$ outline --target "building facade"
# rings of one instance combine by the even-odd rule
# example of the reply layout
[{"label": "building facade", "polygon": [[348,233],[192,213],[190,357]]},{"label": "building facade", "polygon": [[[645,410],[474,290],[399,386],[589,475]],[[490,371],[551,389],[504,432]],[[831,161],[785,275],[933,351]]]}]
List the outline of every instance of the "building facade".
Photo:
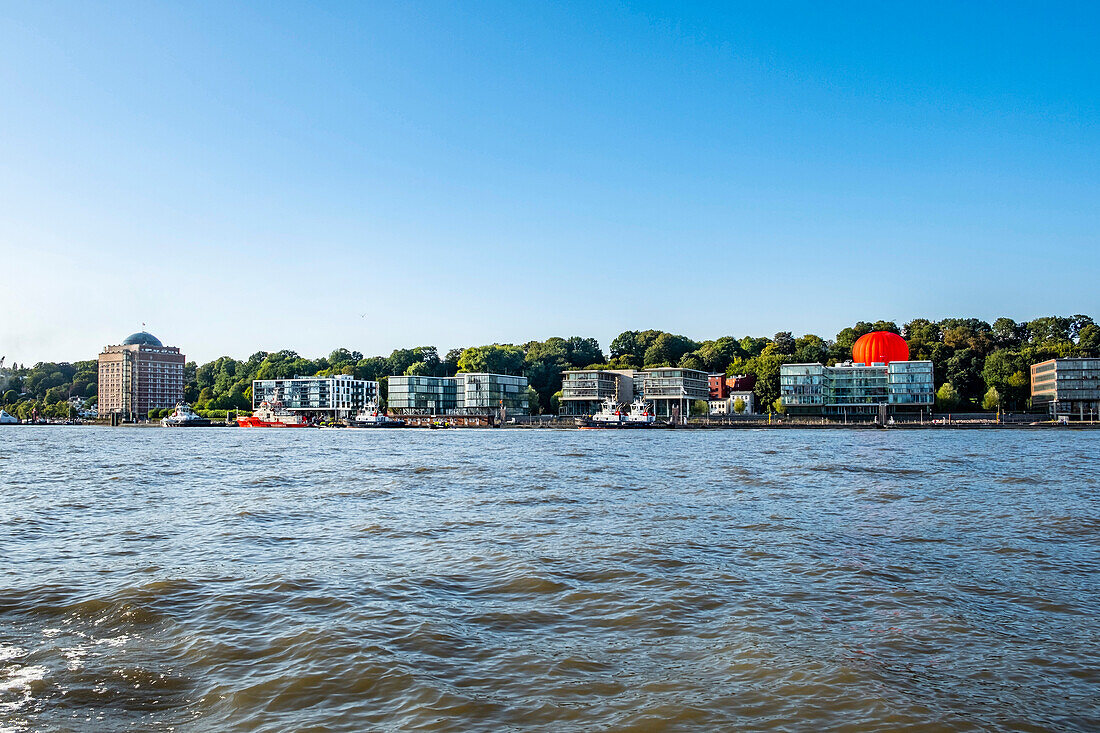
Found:
[{"label": "building facade", "polygon": [[526,377],[487,373],[459,373],[453,377],[391,376],[388,380],[388,409],[397,414],[421,414],[466,415],[485,414],[503,409],[507,415],[520,416],[529,414],[527,392],[528,382]]},{"label": "building facade", "polygon": [[645,370],[635,375],[636,383],[640,376],[642,387],[642,393],[646,401],[653,405],[654,414],[658,419],[678,417],[683,420],[689,416],[692,403],[696,401],[709,401],[710,391],[707,372],[677,367],[660,367]]},{"label": "building facade", "polygon": [[282,379],[254,380],[252,384],[253,408],[258,408],[262,402],[278,402],[292,412],[343,419],[352,417],[371,400],[377,400],[380,392],[376,381],[359,380],[349,375],[334,375],[332,376],[302,377]]},{"label": "building facade", "polygon": [[1066,358],[1046,361],[1031,365],[1031,397],[1033,406],[1046,408],[1053,416],[1064,416],[1070,419],[1076,418],[1081,420],[1100,417],[1100,358]]},{"label": "building facade", "polygon": [[149,410],[173,407],[183,400],[185,357],[177,347],[166,347],[153,335],[143,331],[130,335],[121,344],[106,346],[98,357],[98,412],[100,416],[119,414],[131,419],[147,417]]},{"label": "building facade", "polygon": [[706,372],[678,367],[659,367],[641,371],[621,370],[576,370],[564,372],[562,395],[559,405],[559,415],[587,415],[598,411],[601,400],[611,397],[623,405],[635,399],[643,399],[651,404],[655,417],[667,419],[677,416],[684,419],[689,415],[692,403],[696,401],[708,401],[710,394],[709,376]]},{"label": "building facade", "polygon": [[603,400],[610,398],[621,404],[634,400],[634,370],[573,370],[562,373],[562,393],[559,402],[559,414],[566,416],[580,416],[593,414],[598,411]]},{"label": "building facade", "polygon": [[[755,413],[754,406],[754,393],[750,391],[746,392],[742,392],[726,391],[726,397],[719,399],[711,399],[708,406],[711,415],[750,415]],[[743,406],[742,412],[738,413],[736,409],[736,404],[738,399],[742,400]]]},{"label": "building facade", "polygon": [[809,415],[876,415],[884,405],[887,412],[917,412],[930,409],[934,402],[933,366],[931,361],[893,361],[888,364],[865,364],[849,362],[830,367],[819,364],[785,364],[780,367],[780,395],[787,413]]},{"label": "building facade", "polygon": [[390,411],[401,414],[449,414],[455,410],[457,403],[457,382],[454,378],[425,376],[392,376],[387,379],[388,393],[387,406]]}]

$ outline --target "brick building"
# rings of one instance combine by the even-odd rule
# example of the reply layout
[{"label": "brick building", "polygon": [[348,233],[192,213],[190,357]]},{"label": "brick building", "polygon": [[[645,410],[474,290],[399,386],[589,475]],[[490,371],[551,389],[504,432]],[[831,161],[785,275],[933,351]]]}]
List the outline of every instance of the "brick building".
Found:
[{"label": "brick building", "polygon": [[183,374],[185,357],[177,347],[166,347],[153,335],[143,331],[130,335],[119,345],[107,345],[98,356],[98,411],[101,416],[118,413],[130,418],[143,418],[152,409],[172,407],[183,400]]}]

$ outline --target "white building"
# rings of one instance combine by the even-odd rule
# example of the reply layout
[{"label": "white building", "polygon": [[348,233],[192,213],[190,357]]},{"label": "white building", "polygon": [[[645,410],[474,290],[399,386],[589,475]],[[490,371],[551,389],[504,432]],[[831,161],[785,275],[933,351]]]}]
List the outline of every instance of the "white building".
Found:
[{"label": "white building", "polygon": [[[724,399],[712,400],[708,402],[711,415],[735,415],[740,414],[745,415],[754,414],[754,393],[750,391],[742,392],[730,392],[728,397]],[[735,406],[738,399],[743,401],[744,407],[741,413],[738,413]]]},{"label": "white building", "polygon": [[331,376],[299,377],[286,379],[254,380],[252,384],[254,410],[263,402],[279,402],[289,410],[299,413],[315,413],[339,419],[351,417],[371,400],[377,400],[379,394],[378,383],[374,381],[359,380],[349,375],[335,375]]}]

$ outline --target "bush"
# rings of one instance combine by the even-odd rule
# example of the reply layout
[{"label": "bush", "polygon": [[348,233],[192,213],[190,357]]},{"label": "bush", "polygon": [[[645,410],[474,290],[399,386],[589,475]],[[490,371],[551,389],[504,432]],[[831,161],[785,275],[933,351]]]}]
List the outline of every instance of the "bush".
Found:
[{"label": "bush", "polygon": [[960,404],[960,397],[954,387],[950,382],[945,382],[936,393],[935,407],[937,411],[944,412],[955,409]]}]

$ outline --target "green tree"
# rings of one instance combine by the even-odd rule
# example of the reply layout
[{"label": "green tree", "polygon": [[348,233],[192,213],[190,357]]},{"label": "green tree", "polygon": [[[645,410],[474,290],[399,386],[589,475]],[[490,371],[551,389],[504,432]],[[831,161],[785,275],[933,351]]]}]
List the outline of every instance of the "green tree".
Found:
[{"label": "green tree", "polygon": [[1100,357],[1100,327],[1093,323],[1091,323],[1082,327],[1078,335],[1077,350],[1077,355],[1085,357]]},{"label": "green tree", "polygon": [[698,348],[697,343],[683,336],[666,333],[660,333],[644,353],[644,359],[643,363],[646,368],[660,366],[677,364],[685,354]]},{"label": "green tree", "polygon": [[825,363],[829,356],[829,344],[822,338],[813,334],[806,334],[794,342],[793,362],[797,363]]},{"label": "green tree", "polygon": [[939,389],[936,394],[935,404],[937,411],[946,412],[953,410],[960,404],[960,398],[953,385],[949,382],[945,382]]},{"label": "green tree", "polygon": [[1019,348],[1027,338],[1027,332],[1026,325],[1018,323],[1011,318],[1003,317],[995,320],[992,325],[992,332],[995,343],[1001,348]]},{"label": "green tree", "polygon": [[993,411],[998,410],[1000,406],[1001,398],[996,388],[990,387],[984,396],[982,402],[982,408],[987,411]]},{"label": "green tree", "polygon": [[983,361],[975,351],[969,348],[962,348],[947,360],[945,374],[947,382],[951,383],[958,394],[961,400],[977,403],[985,387],[981,376]]},{"label": "green tree", "polygon": [[796,343],[791,332],[780,332],[775,334],[773,342],[776,352],[783,354],[794,354],[796,347]]},{"label": "green tree", "polygon": [[740,344],[734,337],[725,336],[716,340],[703,342],[694,353],[701,361],[704,369],[710,373],[724,373],[731,363],[736,359],[746,355]]},{"label": "green tree", "polygon": [[981,374],[982,379],[987,388],[992,388],[997,391],[1002,404],[1010,406],[1019,406],[1026,398],[1026,392],[1015,385],[1018,379],[1014,379],[1015,375],[1029,369],[1029,365],[1019,350],[999,349],[986,356]]},{"label": "green tree", "polygon": [[735,413],[739,414],[739,415],[744,413],[746,408],[746,404],[743,398],[739,397],[734,400],[732,407]]},{"label": "green tree", "polygon": [[1071,330],[1073,326],[1073,319],[1065,317],[1049,316],[1035,319],[1025,324],[1031,344],[1035,345],[1071,341]]},{"label": "green tree", "polygon": [[459,372],[474,373],[482,372],[506,374],[518,374],[522,371],[524,359],[524,352],[520,347],[509,344],[494,344],[478,347],[471,347],[464,350],[458,362]]},{"label": "green tree", "polygon": [[790,362],[794,357],[777,352],[776,343],[772,343],[757,357],[746,364],[744,373],[756,375],[757,381],[753,390],[758,404],[765,405],[771,404],[780,397],[779,380],[782,364]]},{"label": "green tree", "polygon": [[678,366],[687,369],[702,371],[706,371],[706,365],[696,353],[692,352],[683,355],[680,360]]},{"label": "green tree", "polygon": [[771,403],[774,411],[782,415],[786,415],[786,406],[783,402],[781,398],[777,398]]},{"label": "green tree", "polygon": [[528,404],[529,414],[534,415],[539,415],[541,410],[540,399],[538,392],[528,385],[526,393]]},{"label": "green tree", "polygon": [[67,400],[67,390],[63,387],[59,386],[49,388],[45,394],[45,402],[48,404],[54,404]]}]

